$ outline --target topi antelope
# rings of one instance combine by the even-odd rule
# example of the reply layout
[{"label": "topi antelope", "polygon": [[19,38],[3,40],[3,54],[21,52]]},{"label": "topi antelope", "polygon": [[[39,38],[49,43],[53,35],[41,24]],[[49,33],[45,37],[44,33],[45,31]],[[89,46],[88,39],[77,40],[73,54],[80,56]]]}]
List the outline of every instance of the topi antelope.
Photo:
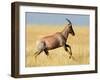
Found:
[{"label": "topi antelope", "polygon": [[43,53],[43,50],[48,57],[49,53],[49,52],[47,51],[61,47],[64,47],[65,51],[66,51],[70,54],[69,58],[73,57],[72,56],[72,51],[70,45],[66,44],[69,34],[73,35],[74,36],[75,35],[74,31],[72,27],[72,24],[70,20],[66,18],[66,19],[68,22],[68,23],[65,27],[61,32],[56,32],[56,33],[52,35],[46,36],[42,38],[38,41],[37,42],[37,52],[34,54],[36,58],[42,51]]}]

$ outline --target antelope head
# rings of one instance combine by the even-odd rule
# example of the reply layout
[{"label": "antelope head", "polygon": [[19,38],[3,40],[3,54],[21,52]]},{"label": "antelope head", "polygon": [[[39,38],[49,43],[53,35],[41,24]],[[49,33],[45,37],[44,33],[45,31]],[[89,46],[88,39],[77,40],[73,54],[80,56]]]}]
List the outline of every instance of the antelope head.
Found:
[{"label": "antelope head", "polygon": [[75,35],[75,33],[73,29],[72,24],[70,20],[66,18],[66,19],[69,23],[68,24],[69,33],[73,36]]}]

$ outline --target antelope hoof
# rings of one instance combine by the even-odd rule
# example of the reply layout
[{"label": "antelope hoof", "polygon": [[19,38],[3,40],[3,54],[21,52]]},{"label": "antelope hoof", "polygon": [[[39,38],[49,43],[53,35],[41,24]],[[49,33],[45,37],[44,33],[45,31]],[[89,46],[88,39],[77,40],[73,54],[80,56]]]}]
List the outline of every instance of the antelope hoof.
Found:
[{"label": "antelope hoof", "polygon": [[69,58],[70,60],[72,56],[69,56]]}]

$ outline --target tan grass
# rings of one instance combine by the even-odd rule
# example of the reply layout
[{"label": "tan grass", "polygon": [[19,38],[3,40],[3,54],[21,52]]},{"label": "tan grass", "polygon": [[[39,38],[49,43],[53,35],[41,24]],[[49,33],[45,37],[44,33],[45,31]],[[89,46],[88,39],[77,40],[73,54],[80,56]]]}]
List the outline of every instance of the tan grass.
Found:
[{"label": "tan grass", "polygon": [[25,62],[26,67],[44,66],[54,66],[69,65],[74,65],[85,64],[89,64],[89,27],[84,27],[74,26],[74,30],[76,35],[74,37],[70,35],[69,34],[68,42],[66,42],[70,45],[71,45],[73,55],[76,60],[76,61],[72,59],[69,59],[69,54],[65,51],[63,47],[52,50],[49,51],[49,56],[47,57],[44,53],[43,51],[41,54],[36,58],[38,59],[33,58],[35,57],[33,56],[36,51],[36,41],[42,36],[49,35],[61,30],[65,28],[62,26],[54,26],[56,27],[51,26],[47,25],[49,26],[41,26],[40,28],[40,25],[34,25],[32,26],[27,26],[26,29],[26,56],[25,60],[26,58],[26,64]]}]

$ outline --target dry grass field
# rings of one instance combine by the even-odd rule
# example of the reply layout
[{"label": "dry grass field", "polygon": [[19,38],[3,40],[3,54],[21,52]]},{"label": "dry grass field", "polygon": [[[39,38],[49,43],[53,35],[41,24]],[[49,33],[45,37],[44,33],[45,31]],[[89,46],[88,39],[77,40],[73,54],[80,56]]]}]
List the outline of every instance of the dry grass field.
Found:
[{"label": "dry grass field", "polygon": [[[36,41],[42,37],[48,35],[52,34],[58,31],[62,31],[64,29],[63,25],[62,28],[59,24],[59,26],[52,27],[54,26],[35,25],[31,25],[33,26],[27,26],[26,29],[26,57],[25,55],[26,64],[25,62],[26,67],[45,66],[55,66],[70,65],[74,65],[89,64],[89,27],[87,27],[83,26],[85,27],[76,26],[78,27],[74,26],[73,28],[75,32],[75,36],[69,35],[67,44],[69,44],[70,45],[72,49],[72,53],[75,59],[76,60],[70,59],[69,58],[69,54],[65,51],[63,47],[62,47],[52,50],[49,51],[49,56],[47,57],[44,53],[43,51],[37,58],[36,60],[34,56],[33,56],[36,51]],[[40,26],[42,27],[39,27]]]}]

